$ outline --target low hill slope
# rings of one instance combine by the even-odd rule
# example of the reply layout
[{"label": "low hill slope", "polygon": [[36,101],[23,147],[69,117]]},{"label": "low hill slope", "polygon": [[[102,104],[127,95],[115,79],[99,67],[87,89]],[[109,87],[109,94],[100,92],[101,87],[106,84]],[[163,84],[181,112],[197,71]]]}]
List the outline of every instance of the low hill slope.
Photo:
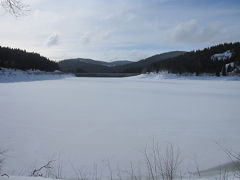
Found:
[{"label": "low hill slope", "polygon": [[114,71],[119,72],[135,73],[139,73],[150,67],[151,64],[156,62],[164,60],[175,57],[182,55],[187,52],[181,51],[171,51],[173,52],[168,52],[156,55],[153,56],[139,61],[138,62],[134,62],[129,64],[118,66],[114,68]]},{"label": "low hill slope", "polygon": [[189,52],[184,54],[180,56],[167,59],[153,63],[146,71],[152,72],[165,71],[176,74],[189,73],[195,73],[198,75],[204,73],[208,73],[215,74],[218,76],[223,75],[227,75],[227,73],[235,73],[240,72],[239,66],[240,64],[240,43],[239,42],[235,43],[227,43],[214,46],[200,50]]},{"label": "low hill slope", "polygon": [[82,73],[106,73],[111,72],[111,68],[103,65],[100,65],[96,63],[91,63],[79,61],[78,59],[72,59],[68,60],[64,60],[59,62],[59,67],[61,71],[65,72]]}]

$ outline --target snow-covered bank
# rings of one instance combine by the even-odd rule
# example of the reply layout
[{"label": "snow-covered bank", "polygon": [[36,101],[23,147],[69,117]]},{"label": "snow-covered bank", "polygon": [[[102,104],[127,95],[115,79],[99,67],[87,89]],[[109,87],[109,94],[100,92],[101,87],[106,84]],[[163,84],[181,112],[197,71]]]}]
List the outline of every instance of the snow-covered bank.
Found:
[{"label": "snow-covered bank", "polygon": [[[63,73],[59,71],[51,72],[47,72],[36,70],[33,71],[31,70],[24,71],[20,70],[9,69],[5,68],[1,68],[0,71],[0,83],[15,82],[26,82],[30,81],[49,80],[54,80],[72,77],[76,77],[72,74],[69,74]],[[181,75],[168,73],[166,72],[163,72],[159,73],[153,73],[143,74],[136,76],[128,77],[125,79],[133,79],[138,80],[136,79],[155,80],[171,79],[184,80],[221,80],[232,81],[236,81],[240,80],[240,76],[238,75],[231,75],[218,77],[213,75],[206,74],[202,74],[198,76],[196,76],[192,74],[183,74]]]},{"label": "snow-covered bank", "polygon": [[31,70],[24,71],[20,70],[9,69],[5,68],[1,68],[0,71],[0,83],[15,82],[24,82],[31,81],[46,80],[63,79],[61,78],[73,77],[73,75],[71,74],[65,74],[59,71],[51,72],[47,72],[36,70],[33,71]]},{"label": "snow-covered bank", "polygon": [[162,72],[160,73],[154,73],[142,74],[138,76],[134,77],[129,77],[131,78],[136,79],[155,80],[173,79],[180,80],[208,80],[231,81],[239,81],[240,79],[240,75],[236,75],[220,76],[220,77],[208,74],[202,74],[198,76],[191,74],[183,74],[181,75],[168,73],[166,72]]}]

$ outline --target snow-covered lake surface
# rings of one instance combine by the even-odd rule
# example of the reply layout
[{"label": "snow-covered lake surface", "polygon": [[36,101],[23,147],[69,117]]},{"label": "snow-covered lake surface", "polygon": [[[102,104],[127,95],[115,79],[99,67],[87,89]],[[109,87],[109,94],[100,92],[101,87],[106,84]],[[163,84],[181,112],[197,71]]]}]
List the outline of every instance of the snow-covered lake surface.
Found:
[{"label": "snow-covered lake surface", "polygon": [[180,149],[184,168],[195,171],[197,161],[201,170],[229,161],[227,157],[217,143],[237,152],[240,148],[240,82],[235,78],[224,79],[214,78],[179,78],[148,75],[142,75],[137,77],[123,78],[70,78],[55,80],[9,83],[0,83],[0,143],[3,148],[7,148],[8,152],[6,168],[10,174],[27,174],[32,167],[41,165],[50,159],[61,159],[64,167],[64,175],[73,176],[72,167],[91,167],[95,164],[104,165],[109,160],[113,167],[129,168],[131,162],[140,166],[143,161],[143,152],[146,145],[151,145],[152,140],[158,141],[162,148],[171,143]]}]

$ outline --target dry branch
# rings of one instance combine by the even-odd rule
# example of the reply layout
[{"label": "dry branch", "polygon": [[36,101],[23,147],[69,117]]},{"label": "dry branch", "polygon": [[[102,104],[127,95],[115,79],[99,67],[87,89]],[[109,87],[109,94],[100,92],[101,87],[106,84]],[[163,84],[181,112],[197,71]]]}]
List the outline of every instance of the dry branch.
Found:
[{"label": "dry branch", "polygon": [[21,0],[1,0],[0,2],[2,7],[9,13],[16,17],[18,17],[24,15],[25,15],[26,12],[30,10],[29,9],[28,5],[27,5]]},{"label": "dry branch", "polygon": [[54,161],[47,161],[49,162],[45,165],[37,169],[34,169],[32,173],[31,172],[31,176],[42,176],[41,170],[42,171],[44,168],[45,170],[52,169],[53,168],[52,163],[53,165]]}]

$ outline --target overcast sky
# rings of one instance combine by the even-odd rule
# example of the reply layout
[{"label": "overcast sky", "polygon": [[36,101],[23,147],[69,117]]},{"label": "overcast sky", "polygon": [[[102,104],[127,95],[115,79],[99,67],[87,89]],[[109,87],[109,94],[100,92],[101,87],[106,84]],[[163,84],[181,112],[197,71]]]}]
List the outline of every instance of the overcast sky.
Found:
[{"label": "overcast sky", "polygon": [[76,58],[78,57],[109,61],[118,60],[138,60],[159,53],[175,50],[191,50],[198,49],[224,42],[233,42],[240,41],[240,0],[24,0],[29,5],[31,10],[26,17],[15,18],[0,9],[0,45],[18,48],[36,52],[53,60],[59,60],[67,58]]}]

